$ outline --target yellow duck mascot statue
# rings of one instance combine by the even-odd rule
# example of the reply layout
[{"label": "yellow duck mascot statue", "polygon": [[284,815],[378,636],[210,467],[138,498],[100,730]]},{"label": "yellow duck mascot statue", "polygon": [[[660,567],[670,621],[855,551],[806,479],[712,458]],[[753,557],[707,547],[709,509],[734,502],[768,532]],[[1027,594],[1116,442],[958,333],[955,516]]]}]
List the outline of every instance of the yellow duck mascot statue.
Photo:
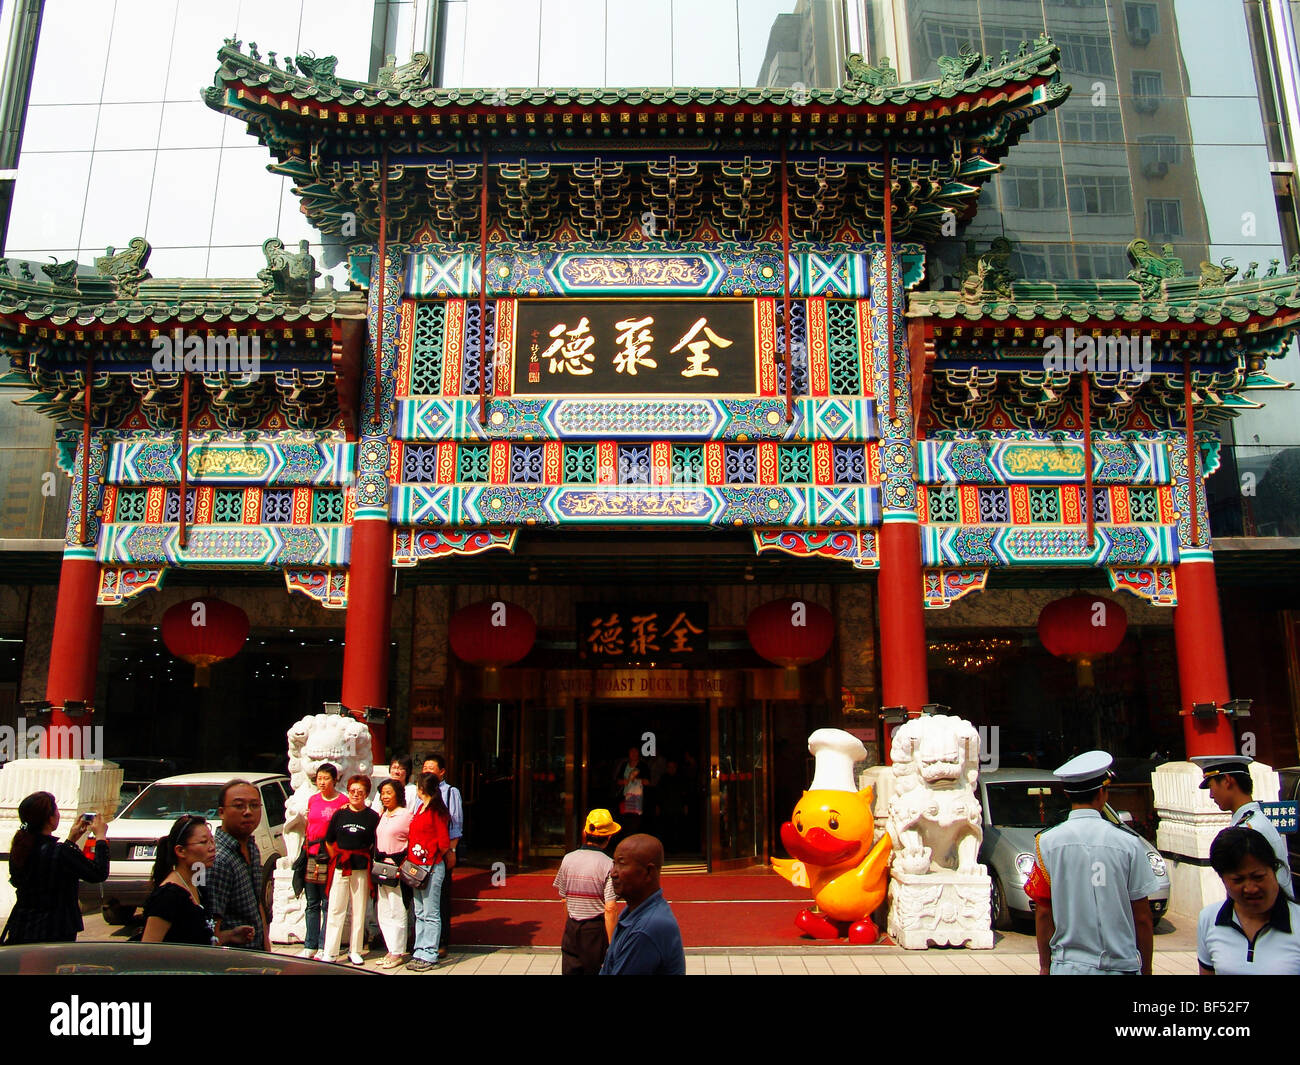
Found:
[{"label": "yellow duck mascot statue", "polygon": [[794,809],[792,819],[781,827],[780,838],[793,859],[771,859],[774,870],[795,886],[809,888],[818,911],[802,910],[795,922],[802,932],[816,939],[848,938],[852,944],[873,944],[880,935],[870,916],[887,897],[891,843],[887,833],[873,846],[874,824],[871,787],[858,791],[853,774],[853,764],[866,758],[866,749],[856,737],[839,729],[818,729],[809,738],[809,749],[816,761],[813,781]]}]

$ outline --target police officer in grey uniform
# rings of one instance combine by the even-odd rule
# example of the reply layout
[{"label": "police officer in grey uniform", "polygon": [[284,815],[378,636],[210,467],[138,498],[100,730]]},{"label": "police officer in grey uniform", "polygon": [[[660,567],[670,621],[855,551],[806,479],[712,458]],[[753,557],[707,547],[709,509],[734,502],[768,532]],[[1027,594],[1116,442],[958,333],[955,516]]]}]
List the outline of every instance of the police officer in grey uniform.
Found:
[{"label": "police officer in grey uniform", "polygon": [[1253,783],[1248,768],[1253,759],[1243,755],[1196,756],[1190,760],[1203,770],[1204,778],[1199,788],[1210,791],[1210,798],[1220,809],[1231,814],[1230,827],[1244,827],[1253,829],[1263,835],[1282,864],[1276,875],[1281,889],[1290,899],[1295,900],[1295,893],[1289,868],[1287,848],[1280,834],[1257,802],[1252,799]]},{"label": "police officer in grey uniform", "polygon": [[1054,772],[1072,802],[1068,820],[1040,834],[1036,844],[1036,867],[1026,890],[1035,901],[1036,928],[1041,974],[1151,974],[1154,924],[1147,896],[1158,886],[1140,838],[1104,818],[1101,811],[1107,800],[1113,758],[1103,751],[1090,751],[1067,762]]}]

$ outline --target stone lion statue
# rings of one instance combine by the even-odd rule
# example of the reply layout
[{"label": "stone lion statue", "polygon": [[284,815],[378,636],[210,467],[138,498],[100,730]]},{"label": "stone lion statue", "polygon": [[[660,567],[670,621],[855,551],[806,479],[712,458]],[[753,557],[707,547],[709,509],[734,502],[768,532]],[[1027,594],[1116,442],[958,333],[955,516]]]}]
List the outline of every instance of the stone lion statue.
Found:
[{"label": "stone lion statue", "polygon": [[904,873],[920,875],[947,869],[970,875],[985,873],[976,860],[982,837],[982,812],[975,790],[979,771],[980,739],[972,724],[956,716],[934,715],[911,719],[894,733],[890,752],[896,784],[888,809],[887,826],[894,849],[894,869]]}]

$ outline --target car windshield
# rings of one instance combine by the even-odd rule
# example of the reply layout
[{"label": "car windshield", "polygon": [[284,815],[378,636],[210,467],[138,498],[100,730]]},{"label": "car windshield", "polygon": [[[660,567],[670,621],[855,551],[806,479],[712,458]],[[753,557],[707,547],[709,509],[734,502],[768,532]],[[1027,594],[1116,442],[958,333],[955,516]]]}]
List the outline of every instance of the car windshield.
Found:
[{"label": "car windshield", "polygon": [[1070,803],[1064,793],[1047,781],[986,783],[990,823],[998,828],[1046,828],[1058,824],[1070,814]]},{"label": "car windshield", "polygon": [[142,820],[172,820],[183,814],[195,814],[211,819],[216,818],[218,798],[223,785],[219,783],[205,784],[153,784],[140,793],[127,809],[118,816],[123,819]]}]

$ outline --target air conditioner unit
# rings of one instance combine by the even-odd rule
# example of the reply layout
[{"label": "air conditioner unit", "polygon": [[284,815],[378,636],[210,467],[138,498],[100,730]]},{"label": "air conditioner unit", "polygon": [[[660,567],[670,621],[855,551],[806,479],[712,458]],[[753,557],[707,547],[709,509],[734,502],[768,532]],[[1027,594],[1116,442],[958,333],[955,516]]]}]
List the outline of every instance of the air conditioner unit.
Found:
[{"label": "air conditioner unit", "polygon": [[1150,42],[1152,34],[1149,29],[1142,27],[1130,27],[1127,31],[1127,35],[1130,43],[1136,47],[1146,47]]},{"label": "air conditioner unit", "polygon": [[1167,176],[1169,169],[1169,163],[1164,160],[1149,160],[1142,165],[1142,172],[1145,177],[1149,179],[1158,179]]},{"label": "air conditioner unit", "polygon": [[1139,96],[1134,99],[1134,108],[1139,114],[1150,115],[1156,113],[1159,108],[1159,102],[1158,98],[1146,96]]}]

